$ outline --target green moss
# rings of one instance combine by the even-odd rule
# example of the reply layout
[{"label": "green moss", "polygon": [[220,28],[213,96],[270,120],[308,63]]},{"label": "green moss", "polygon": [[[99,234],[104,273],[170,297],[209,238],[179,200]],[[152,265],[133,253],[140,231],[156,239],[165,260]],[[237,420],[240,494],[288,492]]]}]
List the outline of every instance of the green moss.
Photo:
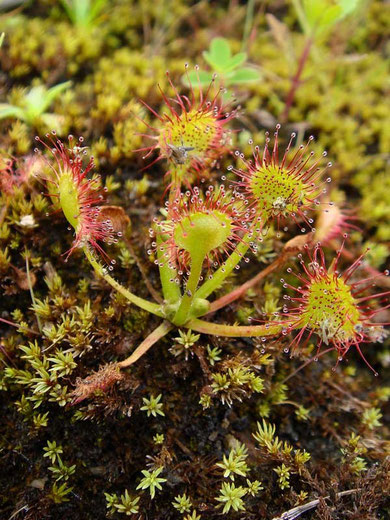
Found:
[{"label": "green moss", "polygon": [[7,33],[5,48],[8,52],[2,54],[1,64],[3,70],[7,71],[13,78],[20,78],[25,77],[32,73],[40,75],[43,79],[47,80],[53,72],[57,75],[61,75],[65,72],[75,74],[86,62],[99,58],[103,49],[105,33],[101,28],[97,28],[90,33],[78,29],[63,21],[54,23],[48,18],[30,18],[20,15],[8,20],[5,29]]}]

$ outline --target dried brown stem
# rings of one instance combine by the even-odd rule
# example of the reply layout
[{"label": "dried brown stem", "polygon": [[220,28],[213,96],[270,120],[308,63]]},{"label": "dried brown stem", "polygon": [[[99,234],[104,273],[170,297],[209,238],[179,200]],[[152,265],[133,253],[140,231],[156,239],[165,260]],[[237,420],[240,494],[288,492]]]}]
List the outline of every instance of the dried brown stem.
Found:
[{"label": "dried brown stem", "polygon": [[[321,499],[315,499],[305,504],[298,506],[283,513],[279,517],[275,517],[271,520],[293,520],[297,518],[305,512],[317,507]],[[344,496],[350,495],[360,490],[358,489],[352,489],[337,493],[336,496],[338,498]],[[326,496],[323,500],[330,498],[330,496]]]}]

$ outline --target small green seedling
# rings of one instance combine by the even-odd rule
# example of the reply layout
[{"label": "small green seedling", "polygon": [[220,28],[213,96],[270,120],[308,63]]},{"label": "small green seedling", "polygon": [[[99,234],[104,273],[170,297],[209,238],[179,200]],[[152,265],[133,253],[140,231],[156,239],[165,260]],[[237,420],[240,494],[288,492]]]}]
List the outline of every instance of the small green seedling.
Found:
[{"label": "small green seedling", "polygon": [[311,37],[322,34],[344,18],[356,11],[361,4],[361,0],[293,0],[293,4],[297,13],[298,18],[304,32]]},{"label": "small green seedling", "polygon": [[208,51],[203,51],[203,56],[205,60],[211,68],[211,71],[193,71],[189,73],[189,81],[195,85],[199,82],[201,86],[209,85],[212,79],[214,74],[217,74],[220,81],[225,87],[243,84],[260,80],[260,73],[254,68],[243,66],[247,59],[247,54],[243,52],[233,55],[229,43],[225,38],[217,37],[212,40]]},{"label": "small green seedling", "polygon": [[57,97],[70,87],[71,82],[69,81],[54,86],[48,89],[44,85],[39,85],[31,88],[20,100],[16,106],[8,103],[0,103],[0,119],[13,118],[19,119],[31,126],[36,127],[43,123],[46,127],[61,126],[61,121],[62,117],[56,114],[47,112],[47,111]]},{"label": "small green seedling", "polygon": [[297,65],[297,70],[291,81],[291,85],[286,98],[284,109],[280,116],[280,120],[284,123],[288,120],[289,113],[294,101],[295,95],[297,90],[301,84],[302,75],[313,45],[318,39],[328,36],[330,29],[347,16],[352,14],[362,5],[362,0],[292,0],[299,22],[306,37],[306,42],[304,46]]}]

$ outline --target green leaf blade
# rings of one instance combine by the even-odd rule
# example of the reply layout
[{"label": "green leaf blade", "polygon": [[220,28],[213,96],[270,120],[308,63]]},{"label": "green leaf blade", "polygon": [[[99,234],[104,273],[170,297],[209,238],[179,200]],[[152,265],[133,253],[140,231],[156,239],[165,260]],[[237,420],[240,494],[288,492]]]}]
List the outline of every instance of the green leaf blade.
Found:
[{"label": "green leaf blade", "polygon": [[231,58],[229,62],[224,68],[223,72],[227,73],[239,67],[239,66],[244,64],[247,58],[247,54],[243,52],[244,53],[239,53],[235,55]]},{"label": "green leaf blade", "polygon": [[247,67],[243,67],[232,72],[225,76],[225,83],[227,86],[230,85],[246,84],[247,83],[259,81],[261,78],[261,74],[255,69]]},{"label": "green leaf blade", "polygon": [[217,37],[212,40],[210,44],[210,51],[204,51],[203,54],[204,58],[209,65],[218,71],[223,71],[224,67],[227,66],[231,58],[231,51],[229,43],[225,38]]},{"label": "green leaf blade", "polygon": [[202,71],[191,71],[186,75],[182,76],[182,83],[187,86],[197,87],[200,86],[202,87],[207,86],[210,84],[213,78],[213,73],[206,71]]},{"label": "green leaf blade", "polygon": [[24,120],[24,113],[22,109],[13,105],[11,105],[7,103],[1,103],[0,106],[0,119],[12,118],[16,118]]},{"label": "green leaf blade", "polygon": [[66,81],[68,82],[61,83],[50,88],[47,92],[45,96],[45,103],[44,110],[46,110],[60,94],[66,90],[70,87],[72,83],[71,81]]}]

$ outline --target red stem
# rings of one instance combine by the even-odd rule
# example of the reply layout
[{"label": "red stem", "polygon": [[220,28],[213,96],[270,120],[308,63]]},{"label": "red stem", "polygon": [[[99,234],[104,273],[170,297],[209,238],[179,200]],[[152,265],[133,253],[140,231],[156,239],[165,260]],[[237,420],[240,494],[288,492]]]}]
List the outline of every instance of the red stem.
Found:
[{"label": "red stem", "polygon": [[280,256],[254,277],[236,289],[211,303],[209,312],[207,314],[214,312],[236,300],[245,294],[250,288],[254,286],[271,273],[280,267],[290,255],[286,252],[283,252]]},{"label": "red stem", "polygon": [[[8,325],[15,327],[15,328],[19,328],[20,326],[20,324],[15,323],[2,318],[0,318],[0,322],[2,322]],[[25,328],[29,333],[34,334],[38,334],[37,332],[29,328]]]},{"label": "red stem", "polygon": [[309,56],[311,47],[313,42],[312,38],[309,38],[306,42],[298,63],[298,67],[296,72],[292,80],[289,92],[288,92],[285,104],[284,110],[280,118],[280,122],[284,123],[288,120],[289,112],[293,103],[296,91],[301,83],[300,79],[304,69],[304,67]]},{"label": "red stem", "polygon": [[247,290],[254,286],[267,276],[283,265],[288,259],[299,251],[301,251],[304,245],[310,241],[309,235],[298,235],[287,242],[278,258],[277,258],[263,270],[254,277],[236,289],[211,303],[209,312],[206,314],[209,314],[223,307],[236,300],[245,294]]}]

